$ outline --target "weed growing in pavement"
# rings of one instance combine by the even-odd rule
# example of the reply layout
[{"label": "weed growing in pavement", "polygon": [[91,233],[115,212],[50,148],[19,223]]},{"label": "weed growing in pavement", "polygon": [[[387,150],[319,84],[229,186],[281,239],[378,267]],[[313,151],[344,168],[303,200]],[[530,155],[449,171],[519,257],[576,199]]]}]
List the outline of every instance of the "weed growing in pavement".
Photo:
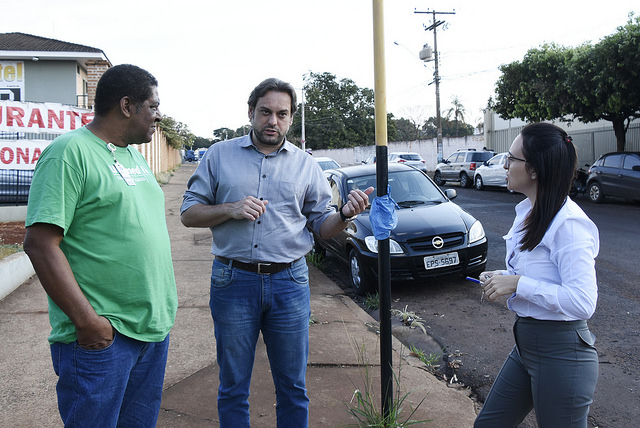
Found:
[{"label": "weed growing in pavement", "polygon": [[403,310],[391,309],[392,315],[400,316],[403,324],[412,328],[419,327],[426,335],[426,331],[423,320],[416,314],[412,311],[408,311],[408,306],[407,304]]},{"label": "weed growing in pavement", "polygon": [[411,419],[417,410],[426,398],[426,396],[419,402],[415,409],[411,409],[409,414],[405,419],[403,416],[405,402],[409,396],[409,393],[401,393],[400,383],[401,365],[400,361],[397,374],[393,370],[393,375],[395,386],[394,390],[395,394],[391,401],[391,405],[386,415],[383,413],[381,400],[376,398],[374,391],[371,373],[368,371],[372,366],[369,362],[364,344],[359,347],[357,342],[352,339],[352,345],[357,358],[358,363],[363,369],[363,381],[364,385],[363,390],[356,388],[350,402],[346,404],[349,414],[357,419],[358,423],[345,425],[345,427],[373,427],[386,428],[405,427],[411,425],[430,422],[426,420],[413,420]]},{"label": "weed growing in pavement", "polygon": [[373,294],[367,293],[365,298],[363,302],[364,307],[368,310],[378,310],[380,306],[379,294],[377,293]]},{"label": "weed growing in pavement", "polygon": [[411,354],[417,357],[427,366],[428,370],[433,371],[440,367],[440,364],[434,364],[442,358],[442,354],[438,353],[431,353],[427,355],[423,350],[417,348],[412,344],[410,347]]},{"label": "weed growing in pavement", "polygon": [[304,257],[306,257],[307,263],[321,270],[322,270],[323,260],[324,262],[324,257],[319,253],[312,251],[311,251]]}]

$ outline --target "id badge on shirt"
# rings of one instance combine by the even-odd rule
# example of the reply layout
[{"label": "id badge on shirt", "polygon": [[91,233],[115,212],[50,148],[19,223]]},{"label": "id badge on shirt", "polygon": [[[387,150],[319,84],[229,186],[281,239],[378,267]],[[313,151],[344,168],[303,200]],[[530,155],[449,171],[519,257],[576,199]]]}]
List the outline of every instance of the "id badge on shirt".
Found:
[{"label": "id badge on shirt", "polygon": [[135,182],[129,173],[129,171],[124,167],[116,160],[114,163],[116,169],[121,176],[124,180],[129,186],[135,186],[136,184]]}]

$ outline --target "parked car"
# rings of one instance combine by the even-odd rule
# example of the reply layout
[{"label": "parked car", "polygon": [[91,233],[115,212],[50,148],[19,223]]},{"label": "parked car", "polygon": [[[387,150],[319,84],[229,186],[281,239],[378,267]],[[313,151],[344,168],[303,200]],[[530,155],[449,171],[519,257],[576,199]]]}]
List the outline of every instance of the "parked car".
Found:
[{"label": "parked car", "polygon": [[426,171],[426,161],[422,158],[420,154],[416,153],[406,152],[400,152],[396,153],[389,153],[389,162],[394,162],[407,164],[422,170]]},{"label": "parked car", "polygon": [[375,164],[376,162],[376,155],[370,155],[366,160],[362,161],[362,164]]},{"label": "parked car", "polygon": [[197,161],[197,158],[194,150],[186,150],[184,156],[183,160],[187,162],[193,162]]},{"label": "parked car", "polygon": [[472,187],[476,168],[495,155],[493,152],[484,150],[480,151],[473,149],[459,150],[453,153],[442,162],[437,164],[434,174],[434,181],[440,186],[444,185],[447,181],[451,181],[460,182],[461,187]]},{"label": "parked car", "polygon": [[485,186],[490,186],[507,187],[507,181],[506,170],[504,166],[508,152],[504,152],[496,155],[491,158],[475,169],[474,178],[474,183],[475,189],[480,190],[484,189]]},{"label": "parked car", "polygon": [[4,169],[0,169],[0,204],[26,204],[28,200],[28,196],[34,171],[30,170]]},{"label": "parked car", "polygon": [[615,152],[603,155],[593,164],[589,170],[589,176],[587,180],[587,190],[589,198],[592,202],[600,203],[604,201],[605,197],[611,196],[625,198],[640,201],[640,152]]},{"label": "parked car", "polygon": [[[440,276],[462,276],[479,274],[486,267],[488,243],[482,224],[470,214],[451,201],[456,197],[456,189],[448,189],[444,192],[423,172],[412,167],[390,162],[388,172],[390,195],[398,204],[398,225],[390,234],[391,281],[421,281]],[[374,290],[377,284],[378,242],[373,235],[368,208],[348,225],[346,229],[333,238],[325,240],[314,234],[316,253],[330,252],[348,264],[351,283],[355,292],[362,295]],[[333,193],[332,205],[339,207],[346,201],[349,190],[376,187],[376,165],[359,165],[325,171]],[[377,194],[375,190],[370,196],[370,202],[374,201]]]},{"label": "parked car", "polygon": [[318,162],[322,170],[340,168],[340,166],[337,161],[329,157],[315,157],[314,159]]}]

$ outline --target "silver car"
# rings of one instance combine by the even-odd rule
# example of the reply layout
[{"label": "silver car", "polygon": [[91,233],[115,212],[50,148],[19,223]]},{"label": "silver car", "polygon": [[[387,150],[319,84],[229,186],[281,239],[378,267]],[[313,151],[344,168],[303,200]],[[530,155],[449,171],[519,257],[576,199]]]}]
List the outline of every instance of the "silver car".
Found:
[{"label": "silver car", "polygon": [[506,170],[504,166],[508,152],[500,153],[492,157],[477,168],[474,174],[474,185],[477,190],[481,190],[486,186],[490,186],[507,187],[507,181]]}]

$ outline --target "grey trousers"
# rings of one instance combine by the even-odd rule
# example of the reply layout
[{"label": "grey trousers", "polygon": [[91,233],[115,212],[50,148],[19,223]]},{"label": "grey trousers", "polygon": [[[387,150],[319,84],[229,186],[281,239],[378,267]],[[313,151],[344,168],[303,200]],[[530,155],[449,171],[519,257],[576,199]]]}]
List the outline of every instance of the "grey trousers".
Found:
[{"label": "grey trousers", "polygon": [[475,423],[475,428],[514,428],[529,414],[530,410],[535,409],[538,424],[540,428],[586,428],[589,409],[597,382],[599,367],[594,335],[589,331],[586,321],[543,321],[530,318],[515,317],[514,332],[516,344],[504,364],[489,393]]}]

